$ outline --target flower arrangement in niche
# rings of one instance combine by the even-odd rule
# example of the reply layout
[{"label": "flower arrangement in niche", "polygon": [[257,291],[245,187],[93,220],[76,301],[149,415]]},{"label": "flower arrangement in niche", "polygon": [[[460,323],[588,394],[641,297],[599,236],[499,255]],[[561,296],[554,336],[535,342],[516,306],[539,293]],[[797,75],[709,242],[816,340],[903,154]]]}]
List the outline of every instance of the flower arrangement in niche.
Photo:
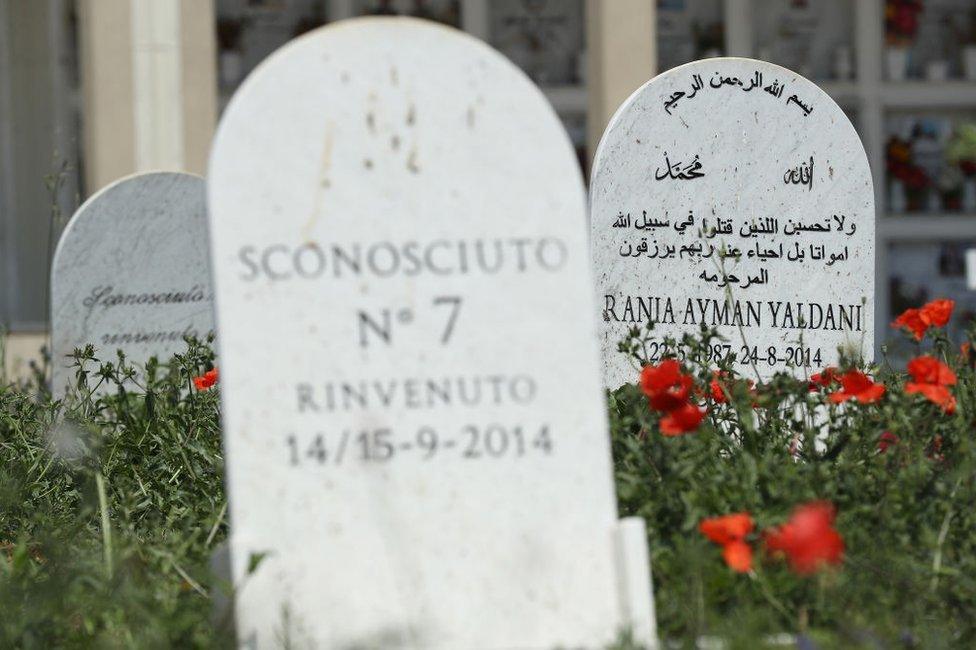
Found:
[{"label": "flower arrangement in niche", "polygon": [[[959,170],[963,178],[958,209],[969,212],[976,210],[976,124],[968,123],[958,126],[946,149],[946,159],[950,166]],[[976,45],[969,46],[973,60],[974,74],[976,74]]]},{"label": "flower arrangement in niche", "polygon": [[919,28],[919,15],[923,10],[923,4],[921,0],[885,0],[885,29],[886,41],[889,46],[907,47],[914,43]]},{"label": "flower arrangement in niche", "polygon": [[[918,210],[923,207],[927,189],[931,186],[931,180],[923,168],[916,163],[913,156],[911,142],[896,136],[891,136],[886,146],[886,168],[890,179],[894,183],[891,201],[906,204],[892,206],[893,211],[912,210]],[[898,194],[893,190],[899,190]]]},{"label": "flower arrangement in niche", "polygon": [[969,123],[958,126],[946,149],[946,160],[951,164],[959,167],[960,171],[968,178],[976,177],[976,123]]}]

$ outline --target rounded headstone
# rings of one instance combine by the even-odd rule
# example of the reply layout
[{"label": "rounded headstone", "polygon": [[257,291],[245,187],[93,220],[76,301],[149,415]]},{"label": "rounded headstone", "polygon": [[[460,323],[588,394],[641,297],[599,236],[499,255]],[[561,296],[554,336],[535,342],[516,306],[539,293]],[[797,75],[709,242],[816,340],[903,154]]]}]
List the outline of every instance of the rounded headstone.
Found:
[{"label": "rounded headstone", "polygon": [[53,260],[51,282],[52,389],[57,396],[74,383],[73,351],[92,343],[99,361],[115,361],[117,349],[124,352],[128,360],[139,366],[155,356],[161,363],[186,350],[185,335],[204,338],[214,330],[213,301],[210,283],[204,179],[187,173],[154,172],[127,177],[110,184],[88,199],[75,213],[61,237]]},{"label": "rounded headstone", "polygon": [[[211,154],[209,200],[220,344],[222,393],[235,581],[247,583],[236,600],[239,638],[269,647],[284,624],[298,641],[329,647],[509,648],[596,647],[612,640],[621,622],[611,536],[616,519],[604,399],[602,395],[586,240],[584,188],[572,146],[543,94],[506,59],[481,42],[452,29],[413,19],[369,18],[342,22],[305,35],[272,55],[246,80],[224,113]],[[249,561],[265,558],[252,574]]]},{"label": "rounded headstone", "polygon": [[696,61],[659,75],[636,91],[617,111],[600,142],[592,172],[590,202],[591,245],[597,280],[606,387],[614,389],[637,378],[637,368],[616,348],[631,328],[656,322],[647,348],[648,362],[685,353],[664,344],[668,336],[680,342],[684,333],[697,333],[702,325],[716,327],[725,340],[708,351],[712,359],[736,354],[736,369],[765,378],[785,369],[800,376],[836,362],[842,345],[872,359],[874,326],[875,218],[872,178],[863,146],[847,116],[823,90],[793,71],[765,62],[736,57]]}]

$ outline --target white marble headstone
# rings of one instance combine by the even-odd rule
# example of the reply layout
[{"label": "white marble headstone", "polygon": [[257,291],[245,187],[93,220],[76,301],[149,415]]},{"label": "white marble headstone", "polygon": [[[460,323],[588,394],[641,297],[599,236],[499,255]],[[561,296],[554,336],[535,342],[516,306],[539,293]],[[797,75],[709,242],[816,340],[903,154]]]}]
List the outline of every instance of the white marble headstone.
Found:
[{"label": "white marble headstone", "polygon": [[69,356],[74,350],[92,344],[100,361],[114,361],[120,348],[130,361],[141,364],[153,356],[164,362],[174,353],[186,351],[185,334],[204,338],[214,329],[213,298],[210,283],[204,179],[188,173],[153,172],[120,179],[89,198],[75,213],[61,237],[53,262],[51,282],[52,389],[57,396],[75,379]]},{"label": "white marble headstone", "polygon": [[[543,94],[513,65],[488,46],[455,30],[413,19],[370,18],[342,22],[308,34],[276,52],[244,83],[223,114],[210,161],[209,205],[220,339],[222,396],[231,520],[238,631],[243,643],[270,648],[286,629],[296,643],[322,647],[507,648],[597,647],[613,638],[622,622],[612,542],[615,502],[586,240],[584,191],[572,146]],[[251,576],[247,565],[256,557],[265,557]]]},{"label": "white marble headstone", "polygon": [[763,378],[788,368],[799,376],[836,362],[838,346],[852,347],[869,359],[873,357],[875,253],[875,218],[872,180],[864,149],[848,118],[826,93],[796,73],[769,63],[737,57],[696,61],[661,74],[636,91],[615,113],[596,153],[590,195],[591,246],[597,279],[606,387],[613,388],[636,380],[636,369],[616,348],[629,329],[655,320],[654,338],[648,349],[651,362],[678,351],[665,349],[664,338],[697,332],[702,324],[716,326],[727,341],[710,351],[715,358],[735,354],[737,367],[751,376],[755,367]]}]

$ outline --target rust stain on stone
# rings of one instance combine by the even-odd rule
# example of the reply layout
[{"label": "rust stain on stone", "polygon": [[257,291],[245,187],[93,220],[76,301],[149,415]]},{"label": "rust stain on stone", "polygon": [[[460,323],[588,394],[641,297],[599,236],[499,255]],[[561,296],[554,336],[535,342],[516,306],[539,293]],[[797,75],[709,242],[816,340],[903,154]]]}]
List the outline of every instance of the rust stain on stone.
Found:
[{"label": "rust stain on stone", "polygon": [[331,175],[331,166],[334,142],[334,123],[330,121],[326,124],[319,164],[315,193],[312,208],[312,213],[302,229],[302,234],[306,239],[310,239],[313,227],[323,214],[323,206],[325,194],[332,186]]}]

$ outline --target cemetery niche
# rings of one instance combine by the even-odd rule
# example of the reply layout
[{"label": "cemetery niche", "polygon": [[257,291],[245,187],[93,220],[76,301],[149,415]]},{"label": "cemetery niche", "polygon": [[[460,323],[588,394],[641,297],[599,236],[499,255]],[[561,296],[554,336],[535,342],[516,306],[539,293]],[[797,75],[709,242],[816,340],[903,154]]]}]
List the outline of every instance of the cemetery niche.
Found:
[{"label": "cemetery niche", "polygon": [[214,329],[207,237],[205,180],[186,173],[156,172],[129,176],[113,183],[92,196],[76,211],[61,237],[52,263],[51,282],[52,392],[61,396],[74,379],[73,352],[91,343],[100,361],[113,361],[120,349],[131,363],[143,364],[152,357],[164,362],[186,349],[185,336],[205,339]]},{"label": "cemetery niche", "polygon": [[869,360],[873,359],[875,255],[875,219],[873,185],[865,151],[849,119],[825,92],[796,73],[767,62],[737,58],[717,58],[688,63],[657,76],[634,93],[613,116],[595,156],[590,195],[591,252],[596,271],[606,387],[613,389],[635,380],[637,370],[617,348],[630,329],[654,322],[654,336],[645,352],[649,362],[683,354],[682,334],[696,334],[702,326],[716,328],[725,339],[707,351],[716,362],[734,354],[739,371],[765,378],[787,369],[800,377],[837,363],[839,347]]},{"label": "cemetery niche", "polygon": [[282,637],[323,647],[534,648],[606,646],[626,628],[649,646],[655,637],[643,520],[618,522],[586,242],[584,189],[572,146],[543,94],[505,58],[479,41],[447,28],[411,19],[364,18],[317,30],[280,49],[255,70],[232,99],[218,128],[209,168],[209,216],[220,335],[221,385],[238,636],[244,647],[269,647]]}]

